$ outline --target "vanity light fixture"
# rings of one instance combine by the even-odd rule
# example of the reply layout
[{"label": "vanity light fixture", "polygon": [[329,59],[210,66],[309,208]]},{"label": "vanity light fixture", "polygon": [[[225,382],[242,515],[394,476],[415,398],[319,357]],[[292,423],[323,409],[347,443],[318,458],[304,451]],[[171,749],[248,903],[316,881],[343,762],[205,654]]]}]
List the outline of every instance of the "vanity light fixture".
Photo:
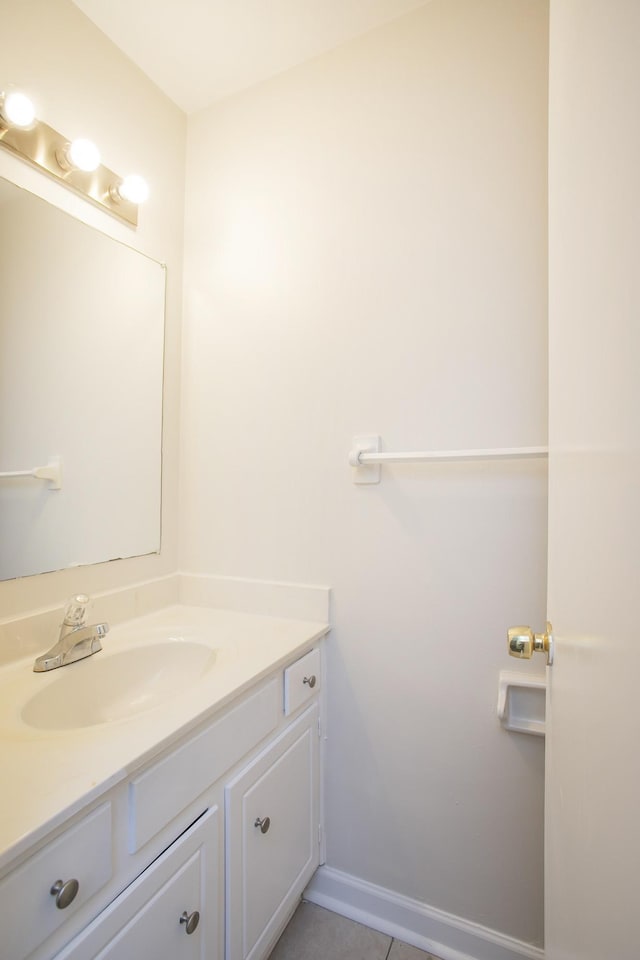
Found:
[{"label": "vanity light fixture", "polygon": [[143,178],[136,175],[122,178],[101,164],[99,149],[90,141],[85,139],[69,140],[35,116],[35,108],[27,96],[16,90],[0,94],[0,144],[18,156],[126,222],[136,227],[138,218],[138,206],[148,198],[149,188]]}]

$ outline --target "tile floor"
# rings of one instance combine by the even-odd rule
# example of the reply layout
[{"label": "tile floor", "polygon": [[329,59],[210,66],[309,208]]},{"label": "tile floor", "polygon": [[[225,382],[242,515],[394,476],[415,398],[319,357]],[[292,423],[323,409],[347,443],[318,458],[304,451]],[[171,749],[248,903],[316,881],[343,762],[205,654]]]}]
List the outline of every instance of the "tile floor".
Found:
[{"label": "tile floor", "polygon": [[430,954],[306,901],[302,901],[271,954],[268,960],[439,960]]}]

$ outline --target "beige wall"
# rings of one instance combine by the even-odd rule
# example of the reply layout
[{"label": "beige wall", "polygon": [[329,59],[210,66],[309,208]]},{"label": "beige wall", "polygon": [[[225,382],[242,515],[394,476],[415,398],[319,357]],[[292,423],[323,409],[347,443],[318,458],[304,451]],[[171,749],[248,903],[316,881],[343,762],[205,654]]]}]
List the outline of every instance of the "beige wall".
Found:
[{"label": "beige wall", "polygon": [[541,0],[435,0],[413,14],[190,118],[187,170],[183,424],[182,428],[181,567],[192,572],[331,584],[334,589],[334,630],[329,645],[329,707],[326,791],[328,862],[332,867],[524,941],[542,942],[543,742],[504,732],[495,718],[498,671],[509,667],[504,638],[509,623],[545,620],[546,474],[536,463],[384,467],[380,486],[355,488],[346,459],[353,434],[379,432],[390,450],[540,444],[546,440],[546,183],[547,5]]},{"label": "beige wall", "polygon": [[[12,83],[29,91],[36,103],[39,117],[69,137],[87,135],[99,144],[105,165],[122,174],[132,169],[144,174],[151,185],[151,200],[141,209],[138,230],[132,230],[4,151],[0,151],[0,175],[24,186],[106,233],[167,264],[166,360],[164,393],[162,555],[96,565],[0,583],[0,620],[40,607],[60,604],[73,592],[95,593],[175,571],[177,563],[177,510],[180,322],[182,287],[182,235],[183,223],[185,116],[87,20],[69,0],[4,0],[2,7],[2,61],[0,85]],[[96,364],[95,389],[106,393],[118,390],[118,382],[105,382]],[[73,370],[59,369],[60,378],[73,377]]]}]

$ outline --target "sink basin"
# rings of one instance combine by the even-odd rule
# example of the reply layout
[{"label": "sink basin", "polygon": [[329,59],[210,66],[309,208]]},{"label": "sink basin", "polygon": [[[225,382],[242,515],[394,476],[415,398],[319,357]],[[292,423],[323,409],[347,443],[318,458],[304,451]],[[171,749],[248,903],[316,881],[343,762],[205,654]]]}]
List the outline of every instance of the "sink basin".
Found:
[{"label": "sink basin", "polygon": [[109,654],[103,652],[56,670],[49,683],[30,698],[22,708],[21,719],[28,726],[45,730],[56,730],[87,727],[125,719],[167,703],[167,699],[187,692],[210,671],[216,661],[216,651],[206,644],[183,639],[170,639]]}]

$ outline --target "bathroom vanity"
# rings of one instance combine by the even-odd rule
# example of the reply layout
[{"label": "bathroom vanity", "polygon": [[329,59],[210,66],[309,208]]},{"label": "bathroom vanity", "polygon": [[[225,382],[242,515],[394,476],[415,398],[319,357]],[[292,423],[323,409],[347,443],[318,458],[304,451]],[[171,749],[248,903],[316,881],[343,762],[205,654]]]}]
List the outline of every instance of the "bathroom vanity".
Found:
[{"label": "bathroom vanity", "polygon": [[101,654],[44,675],[31,674],[31,664],[25,661],[5,667],[0,676],[0,726],[5,784],[0,820],[0,922],[3,960],[126,960],[148,956],[158,960],[260,960],[267,956],[295,908],[300,895],[320,861],[320,701],[325,624],[269,618],[202,608],[174,607],[113,628]]}]

